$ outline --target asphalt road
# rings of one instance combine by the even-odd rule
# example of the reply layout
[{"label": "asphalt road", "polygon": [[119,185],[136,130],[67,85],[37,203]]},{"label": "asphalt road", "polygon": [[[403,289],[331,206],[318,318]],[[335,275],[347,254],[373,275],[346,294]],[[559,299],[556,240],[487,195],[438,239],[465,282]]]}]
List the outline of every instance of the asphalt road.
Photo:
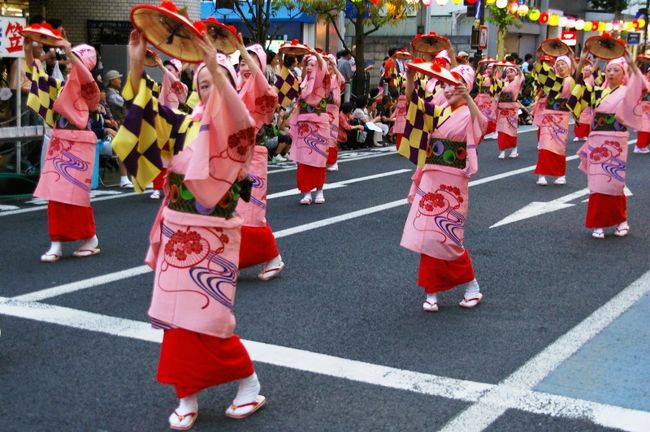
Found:
[{"label": "asphalt road", "polygon": [[[463,293],[452,291],[441,296],[441,312],[429,315],[421,310],[423,294],[416,284],[418,256],[398,246],[409,206],[400,203],[408,191],[413,165],[386,149],[360,154],[343,153],[339,172],[328,174],[328,182],[342,186],[325,192],[325,205],[299,206],[299,195],[279,196],[268,201],[268,218],[287,266],[279,278],[265,283],[256,279],[257,268],[241,271],[236,308],[239,335],[254,347],[251,351],[269,406],[241,423],[222,416],[237,390],[234,384],[208,390],[200,397],[200,413],[194,431],[378,431],[461,430],[456,422],[469,415],[469,430],[510,431],[571,431],[650,430],[649,409],[628,406],[626,401],[614,403],[536,390],[539,379],[517,389],[528,392],[518,396],[489,399],[512,380],[521,383],[536,370],[548,369],[539,378],[549,377],[572,353],[541,358],[535,357],[556,347],[557,340],[597,312],[638,279],[647,293],[650,237],[650,190],[647,179],[650,157],[630,154],[628,171],[630,236],[594,241],[584,225],[586,180],[574,159],[568,162],[567,186],[537,187],[532,169],[536,161],[535,132],[520,133],[520,158],[497,161],[496,141],[487,141],[479,147],[480,166],[470,190],[470,212],[465,237],[484,296],[481,306],[469,311],[456,307]],[[159,204],[145,195],[126,195],[93,203],[102,253],[86,260],[67,257],[49,266],[37,260],[48,247],[46,212],[25,200],[1,203],[18,206],[18,213],[0,212],[2,235],[0,274],[0,407],[2,431],[163,431],[176,402],[173,390],[154,382],[159,348],[152,329],[128,334],[128,328],[145,328],[153,274],[145,272],[53,296],[10,298],[142,266],[148,233]],[[572,206],[490,229],[496,223],[533,202],[548,202],[576,192]],[[295,188],[295,171],[287,164],[270,168],[269,195]],[[619,409],[634,425],[623,425],[620,414],[605,422],[592,412]],[[471,413],[483,406],[495,417],[492,421]],[[364,214],[363,210],[394,202],[391,208]],[[631,378],[619,385],[638,386],[640,380]],[[578,353],[584,345],[569,337]],[[579,144],[569,143],[569,155],[574,154]],[[350,218],[340,221],[330,219],[342,215]]]}]

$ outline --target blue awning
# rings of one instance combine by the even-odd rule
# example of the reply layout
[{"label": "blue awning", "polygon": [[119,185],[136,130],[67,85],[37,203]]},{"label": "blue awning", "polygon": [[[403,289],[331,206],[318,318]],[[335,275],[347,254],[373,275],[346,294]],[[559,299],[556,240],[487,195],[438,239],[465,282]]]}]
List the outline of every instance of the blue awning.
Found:
[{"label": "blue awning", "polygon": [[[239,15],[230,9],[225,9],[221,8],[217,9],[214,8],[214,3],[203,1],[201,5],[200,15],[201,19],[205,19],[209,17],[213,17],[224,23],[232,23],[241,22],[242,20]],[[301,12],[299,12],[297,8],[290,10],[283,6],[278,9],[276,14],[270,18],[270,23],[289,22],[295,22],[312,24],[316,22],[316,18]],[[247,11],[247,6],[243,6],[243,10]],[[250,14],[247,18],[251,18]]]}]

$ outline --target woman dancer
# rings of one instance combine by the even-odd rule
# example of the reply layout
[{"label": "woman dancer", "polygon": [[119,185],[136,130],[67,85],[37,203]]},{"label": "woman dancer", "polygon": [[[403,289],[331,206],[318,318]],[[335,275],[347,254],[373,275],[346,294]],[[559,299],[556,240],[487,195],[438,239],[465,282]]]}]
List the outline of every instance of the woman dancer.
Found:
[{"label": "woman dancer", "polygon": [[[510,158],[518,158],[517,143],[518,112],[519,108],[518,98],[523,82],[523,75],[520,69],[514,64],[509,64],[505,69],[505,81],[497,76],[494,80],[499,81],[498,85],[501,89],[498,96],[497,113],[497,124],[496,128],[498,135],[499,159],[505,159],[506,155],[506,150],[511,149]],[[494,70],[498,71],[497,66]]]},{"label": "woman dancer", "polygon": [[[281,272],[285,265],[280,255],[274,235],[266,219],[266,205],[268,158],[268,151],[263,142],[258,142],[255,148],[253,158],[248,170],[247,177],[252,184],[251,197],[248,202],[240,200],[237,206],[237,213],[243,218],[239,264],[240,268],[246,268],[264,263],[263,269],[258,275],[259,280],[268,280],[276,276]],[[239,49],[240,54],[239,73],[239,94],[255,122],[256,131],[258,136],[260,130],[273,121],[273,116],[277,102],[277,94],[268,83],[262,68],[266,65],[266,53],[261,45],[257,44],[246,47],[241,43]]]},{"label": "woman dancer", "polygon": [[639,105],[639,109],[643,114],[641,124],[637,132],[637,141],[633,152],[637,154],[649,154],[650,150],[648,146],[650,143],[650,69],[648,69],[644,76],[644,82],[645,84]]},{"label": "woman dancer", "polygon": [[564,55],[557,57],[553,69],[541,62],[535,63],[535,78],[538,85],[546,95],[546,105],[541,113],[540,132],[538,146],[538,161],[534,172],[538,175],[537,184],[544,186],[548,184],[546,176],[552,176],[557,177],[553,184],[560,185],[566,184],[566,143],[568,138],[570,113],[567,102],[575,83],[571,75],[574,67],[571,51],[568,56]]},{"label": "woman dancer", "polygon": [[345,84],[345,79],[336,66],[336,57],[330,54],[325,57],[328,68],[328,72],[330,76],[331,87],[331,91],[328,97],[326,110],[330,117],[330,138],[326,165],[328,171],[338,171],[338,166],[337,162],[338,154],[338,146],[337,142],[339,125],[339,112],[341,101],[341,89]]},{"label": "woman dancer", "polygon": [[91,73],[96,64],[96,50],[88,45],[79,45],[72,48],[69,42],[63,39],[60,43],[72,65],[72,69],[65,84],[47,75],[40,64],[34,61],[31,40],[26,38],[25,47],[27,74],[32,83],[27,105],[44,120],[53,130],[43,169],[34,196],[48,200],[48,227],[51,244],[49,249],[40,258],[42,262],[51,263],[58,261],[62,255],[62,243],[83,240],[82,245],[72,253],[76,257],[87,257],[100,253],[93,211],[90,205],[90,187],[96,150],[97,138],[89,123],[89,111],[96,111],[100,100],[100,91]]},{"label": "woman dancer", "polygon": [[[194,77],[200,102],[191,116],[161,106],[152,94],[152,82],[142,72],[147,43],[138,31],[132,31],[129,42],[130,74],[123,92],[127,100],[132,102],[125,124],[115,138],[117,153],[134,175],[137,185],[147,185],[155,173],[138,170],[138,158],[154,158],[155,153],[171,156],[165,187],[167,193],[150,234],[150,247],[145,262],[155,270],[153,295],[149,313],[153,326],[164,329],[157,379],[160,383],[174,385],[180,403],[168,419],[172,429],[186,430],[192,427],[198,415],[198,395],[204,388],[239,380],[238,393],[225,415],[239,419],[250,415],[265,404],[265,398],[259,394],[260,384],[247,351],[234,331],[235,321],[233,310],[237,282],[241,218],[234,212],[242,189],[243,171],[250,162],[255,144],[255,123],[234,87],[236,78],[234,70],[226,57],[217,53],[205,36],[198,42],[204,54],[204,63],[199,66]],[[146,148],[146,155],[137,151]]]},{"label": "woman dancer", "polygon": [[[292,144],[289,157],[297,163],[297,187],[303,195],[299,203],[303,205],[309,205],[313,202],[320,204],[325,202],[323,188],[326,178],[326,165],[330,140],[330,129],[329,116],[326,111],[327,103],[327,96],[331,89],[330,79],[323,58],[313,50],[305,59],[305,66],[296,107],[292,113],[289,121]],[[316,188],[316,195],[312,200],[312,192]]]},{"label": "woman dancer", "polygon": [[[420,254],[418,285],[424,289],[427,296],[422,308],[429,313],[438,311],[437,293],[459,287],[464,288],[464,296],[459,305],[465,308],[473,308],[481,302],[482,298],[469,254],[463,245],[465,224],[468,208],[468,178],[478,171],[476,148],[487,127],[487,120],[469,95],[469,91],[474,81],[474,71],[470,68],[458,67],[452,70],[460,76],[464,83],[457,86],[443,84],[447,102],[444,107],[425,102],[414,90],[414,73],[412,69],[407,70],[406,93],[410,99],[407,133],[399,152],[417,164],[419,158],[426,156],[424,167],[416,169],[409,197],[411,205],[401,241],[402,246]],[[425,151],[426,155],[414,155],[412,151],[414,144],[419,148],[419,143],[407,142],[420,134],[411,135],[410,131],[419,129],[431,148]],[[416,117],[424,121],[422,127],[412,121]]]},{"label": "woman dancer", "polygon": [[[594,109],[594,117],[593,128],[588,137],[587,142],[577,151],[580,158],[580,169],[587,174],[588,180],[589,196],[585,227],[593,229],[592,236],[598,239],[605,238],[604,227],[616,226],[614,236],[625,237],[629,232],[626,209],[627,204],[624,192],[628,147],[627,141],[629,137],[627,127],[639,128],[641,120],[641,111],[635,112],[643,87],[643,78],[626,50],[625,56],[608,61],[606,68],[606,87],[594,87],[580,79],[576,85],[569,103],[575,117],[578,119],[583,109],[589,106]],[[584,64],[585,52],[578,67],[579,72]],[[625,85],[629,81],[629,87]]]},{"label": "woman dancer", "polygon": [[[579,119],[575,122],[574,129],[574,142],[585,141],[587,138],[591,130],[591,126],[593,119],[593,111],[591,107],[586,107],[582,112]],[[591,61],[587,58],[582,70],[582,77],[584,82],[594,87],[595,82],[593,74],[593,66]]]},{"label": "woman dancer", "polygon": [[480,111],[488,120],[488,124],[485,139],[497,139],[498,136],[496,132],[496,111],[497,104],[495,96],[492,92],[494,89],[492,81],[492,77],[494,70],[494,60],[486,60],[482,66],[484,69],[477,74],[478,93],[474,99],[474,100]]}]

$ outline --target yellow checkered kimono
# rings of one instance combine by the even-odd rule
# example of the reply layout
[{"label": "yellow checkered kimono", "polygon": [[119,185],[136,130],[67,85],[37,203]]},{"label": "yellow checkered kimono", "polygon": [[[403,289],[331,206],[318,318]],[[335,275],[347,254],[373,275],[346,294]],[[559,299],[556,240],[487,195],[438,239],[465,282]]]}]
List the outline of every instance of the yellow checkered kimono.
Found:
[{"label": "yellow checkered kimono", "polygon": [[451,108],[448,107],[444,108],[425,101],[425,99],[419,96],[417,91],[413,90],[407,111],[407,119],[403,137],[400,146],[399,153],[408,159],[419,167],[424,166],[430,146],[429,139],[429,133],[433,132],[439,125],[451,115]]},{"label": "yellow checkered kimono", "polygon": [[124,163],[128,171],[133,177],[134,188],[138,191],[143,191],[158,175],[164,166],[163,159],[170,160],[173,154],[180,152],[198,133],[200,122],[192,122],[191,116],[178,110],[174,110],[159,104],[158,100],[154,95],[157,83],[144,74],[140,81],[138,94],[134,94],[128,77],[122,93],[129,109],[126,117],[116,136],[113,140],[113,149],[116,154]]},{"label": "yellow checkered kimono", "polygon": [[[550,100],[556,99],[561,96],[564,83],[564,78],[557,76],[551,66],[542,62],[537,62],[534,66],[534,72],[533,76],[536,84],[536,88],[541,88],[544,94],[547,95]],[[571,87],[573,87],[575,83],[572,77],[571,80]]]},{"label": "yellow checkered kimono", "polygon": [[27,102],[28,107],[41,116],[49,127],[53,127],[59,116],[59,114],[54,111],[53,106],[56,99],[62,90],[63,86],[63,82],[55,79],[47,74],[38,63],[34,62],[31,66],[27,65],[26,75],[32,84]]},{"label": "yellow checkered kimono", "polygon": [[290,70],[283,65],[281,68],[280,74],[276,74],[276,81],[274,85],[278,94],[278,102],[283,108],[287,108],[298,96],[300,91],[300,83],[299,81]]},{"label": "yellow checkered kimono", "polygon": [[580,115],[585,108],[589,107],[594,108],[598,107],[603,100],[616,89],[612,89],[608,87],[604,88],[596,85],[593,86],[588,83],[587,84],[581,76],[573,89],[572,94],[567,103],[567,105],[576,119],[579,119]]}]

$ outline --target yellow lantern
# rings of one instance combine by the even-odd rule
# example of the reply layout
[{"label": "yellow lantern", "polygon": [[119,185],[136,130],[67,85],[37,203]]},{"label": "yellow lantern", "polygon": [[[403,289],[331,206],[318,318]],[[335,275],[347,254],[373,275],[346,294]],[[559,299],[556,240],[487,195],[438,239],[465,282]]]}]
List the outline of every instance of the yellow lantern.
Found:
[{"label": "yellow lantern", "polygon": [[551,14],[549,18],[548,25],[551,26],[557,26],[559,22],[559,16],[555,14]]},{"label": "yellow lantern", "polygon": [[638,22],[639,28],[644,28],[646,25],[646,20],[643,18],[638,18]]},{"label": "yellow lantern", "polygon": [[495,3],[497,1],[495,0],[486,0],[486,4],[491,5]]},{"label": "yellow lantern", "polygon": [[534,22],[536,22],[539,18],[541,13],[539,9],[536,9],[534,8],[530,10],[528,14],[528,19]]},{"label": "yellow lantern", "polygon": [[602,32],[606,31],[606,23],[601,21],[598,24],[598,31]]},{"label": "yellow lantern", "polygon": [[585,21],[583,26],[583,30],[584,32],[588,32],[592,31],[592,25],[591,21]]},{"label": "yellow lantern", "polygon": [[457,4],[455,5],[461,4],[462,0],[452,0],[452,3]]}]

